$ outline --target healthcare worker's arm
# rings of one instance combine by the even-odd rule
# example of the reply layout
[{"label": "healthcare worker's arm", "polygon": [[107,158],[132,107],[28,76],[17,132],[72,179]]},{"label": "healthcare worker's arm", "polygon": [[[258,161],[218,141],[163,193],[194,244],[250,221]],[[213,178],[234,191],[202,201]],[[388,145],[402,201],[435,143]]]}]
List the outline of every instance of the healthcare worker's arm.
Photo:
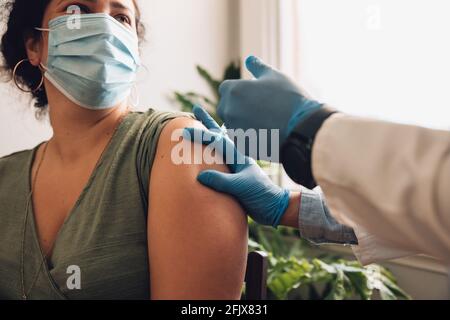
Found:
[{"label": "healthcare worker's arm", "polygon": [[223,155],[233,153],[233,163],[229,162],[230,174],[209,170],[202,172],[198,178],[201,183],[217,191],[231,195],[238,200],[249,215],[258,223],[275,227],[282,225],[299,228],[302,237],[317,244],[329,243],[342,244],[356,244],[357,240],[353,230],[336,222],[328,212],[324,199],[319,192],[311,191],[303,188],[301,193],[291,193],[274,184],[253,160],[240,154],[230,139],[223,134],[215,121],[200,106],[193,109],[195,116],[210,130],[206,131],[192,128],[185,130],[185,139],[203,144]]},{"label": "healthcare worker's arm", "polygon": [[404,250],[429,254],[450,261],[450,171],[450,132],[396,124],[336,114],[324,122],[317,134],[312,151],[312,169],[314,177],[324,192],[331,210],[338,221],[353,226],[361,226],[369,233],[381,239],[391,246]]},{"label": "healthcare worker's arm", "polygon": [[353,253],[357,258],[361,264],[366,265],[374,263],[378,263],[385,261],[421,254],[421,252],[417,251],[410,251],[398,248],[381,238],[369,233],[360,227],[357,227],[354,229],[359,243],[357,246],[352,246]]},{"label": "healthcare worker's arm", "polygon": [[[301,237],[315,244],[338,244],[351,245],[356,257],[364,265],[385,260],[411,255],[415,253],[397,249],[359,228],[352,229],[337,222],[330,213],[323,194],[320,189],[312,191],[302,187],[300,193],[289,193],[272,183],[256,164],[246,157],[237,155],[234,160],[246,160],[247,165],[237,166],[230,164],[231,175],[209,170],[201,173],[198,178],[201,183],[217,191],[229,194],[239,201],[249,215],[256,221],[262,224],[275,226],[282,225],[299,229]],[[186,139],[211,146],[220,153],[225,153],[227,147],[238,155],[239,153],[232,142],[221,133],[219,127],[211,117],[200,107],[194,107],[194,114],[210,131],[187,129],[185,135]]]},{"label": "healthcare worker's arm", "polygon": [[428,253],[450,261],[450,213],[450,198],[446,194],[450,186],[450,137],[448,132],[399,125],[341,115],[334,115],[321,104],[307,98],[301,90],[286,76],[254,57],[250,57],[245,64],[256,79],[252,81],[237,80],[225,82],[221,87],[221,102],[219,106],[219,114],[230,129],[264,129],[281,128],[281,144],[283,148],[283,163],[289,175],[297,182],[311,188],[315,186],[314,177],[322,187],[332,213],[339,222],[355,227],[364,228],[366,232],[382,240],[384,245],[404,251]]},{"label": "healthcare worker's arm", "polygon": [[330,213],[325,198],[320,190],[312,190],[302,187],[300,206],[298,216],[298,227],[302,238],[306,239],[315,244],[333,244],[356,245],[359,243],[359,239],[353,229],[337,222]]},{"label": "healthcare worker's arm", "polygon": [[415,255],[421,253],[396,248],[395,246],[374,235],[369,233],[359,226],[354,226],[354,229],[338,223],[331,214],[327,205],[324,194],[319,187],[314,190],[302,189],[301,207],[297,218],[301,237],[315,244],[351,244],[352,251],[360,263],[364,265]]}]

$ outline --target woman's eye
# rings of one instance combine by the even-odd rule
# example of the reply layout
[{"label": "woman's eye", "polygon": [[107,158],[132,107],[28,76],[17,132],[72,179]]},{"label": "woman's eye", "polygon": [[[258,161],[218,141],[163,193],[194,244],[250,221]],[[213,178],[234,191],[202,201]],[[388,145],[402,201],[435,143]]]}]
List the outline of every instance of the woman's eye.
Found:
[{"label": "woman's eye", "polygon": [[121,23],[131,25],[131,19],[127,16],[122,14],[120,15],[115,16],[115,19],[119,21]]}]

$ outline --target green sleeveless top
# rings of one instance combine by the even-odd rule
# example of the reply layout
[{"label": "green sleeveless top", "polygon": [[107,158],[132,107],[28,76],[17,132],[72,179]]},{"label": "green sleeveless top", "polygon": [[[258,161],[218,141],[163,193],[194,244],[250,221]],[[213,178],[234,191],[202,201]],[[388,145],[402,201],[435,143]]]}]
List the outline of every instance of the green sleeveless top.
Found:
[{"label": "green sleeveless top", "polygon": [[[183,116],[191,116],[185,113],[158,112],[151,109],[146,112],[132,112],[128,114],[118,128],[81,194],[59,232],[52,253],[47,262],[43,262],[43,255],[39,243],[31,204],[24,235],[24,222],[27,200],[30,190],[31,168],[38,146],[33,149],[15,153],[0,159],[0,299],[22,299],[21,269],[22,249],[22,239],[25,238],[24,280],[26,292],[35,284],[28,296],[29,299],[150,299],[150,293],[147,230],[148,190],[150,173],[160,134],[164,126],[169,120]],[[78,283],[82,285],[80,289],[73,287]]]}]

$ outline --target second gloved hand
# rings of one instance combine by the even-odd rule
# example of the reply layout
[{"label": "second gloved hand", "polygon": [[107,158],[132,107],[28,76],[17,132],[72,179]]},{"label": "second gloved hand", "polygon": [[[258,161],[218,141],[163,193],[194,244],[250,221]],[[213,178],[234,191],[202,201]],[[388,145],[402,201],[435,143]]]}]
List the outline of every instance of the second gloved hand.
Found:
[{"label": "second gloved hand", "polygon": [[257,223],[274,227],[278,227],[283,216],[288,208],[290,199],[290,195],[289,191],[281,188],[273,183],[257,164],[254,160],[243,155],[236,149],[234,144],[221,130],[217,123],[211,118],[207,112],[200,107],[194,107],[194,115],[210,130],[203,130],[192,128],[185,129],[184,134],[184,138],[188,140],[210,146],[224,158],[231,172],[229,174],[211,170],[202,172],[198,177],[200,183],[217,191],[231,195],[240,202],[243,207],[247,212]]},{"label": "second gloved hand", "polygon": [[322,104],[307,98],[296,84],[285,75],[265,64],[258,58],[252,56],[247,59],[246,64],[248,70],[255,76],[256,80],[230,80],[223,83],[220,88],[221,100],[218,109],[218,113],[229,129],[241,129],[245,130],[252,129],[258,130],[263,129],[280,129],[280,143],[279,148],[285,142],[290,133],[301,120],[310,113],[322,107]]}]

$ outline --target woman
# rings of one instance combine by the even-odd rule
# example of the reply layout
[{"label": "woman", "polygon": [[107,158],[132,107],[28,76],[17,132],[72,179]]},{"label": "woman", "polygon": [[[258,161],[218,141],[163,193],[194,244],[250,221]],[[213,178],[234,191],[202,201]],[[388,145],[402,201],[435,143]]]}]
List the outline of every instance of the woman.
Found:
[{"label": "woman", "polygon": [[[15,153],[0,159],[0,299],[239,299],[245,270],[247,238],[246,218],[240,206],[229,197],[211,191],[195,181],[199,172],[206,169],[227,170],[220,166],[196,165],[173,165],[170,152],[177,142],[171,140],[172,133],[186,127],[203,127],[185,114],[162,113],[151,110],[144,112],[130,112],[127,103],[139,64],[138,40],[143,37],[138,6],[134,0],[32,0],[8,1],[2,12],[11,12],[1,46],[7,72],[20,90],[31,92],[39,111],[48,111],[54,134],[52,138],[30,150]],[[79,10],[82,15],[67,15]]]}]

